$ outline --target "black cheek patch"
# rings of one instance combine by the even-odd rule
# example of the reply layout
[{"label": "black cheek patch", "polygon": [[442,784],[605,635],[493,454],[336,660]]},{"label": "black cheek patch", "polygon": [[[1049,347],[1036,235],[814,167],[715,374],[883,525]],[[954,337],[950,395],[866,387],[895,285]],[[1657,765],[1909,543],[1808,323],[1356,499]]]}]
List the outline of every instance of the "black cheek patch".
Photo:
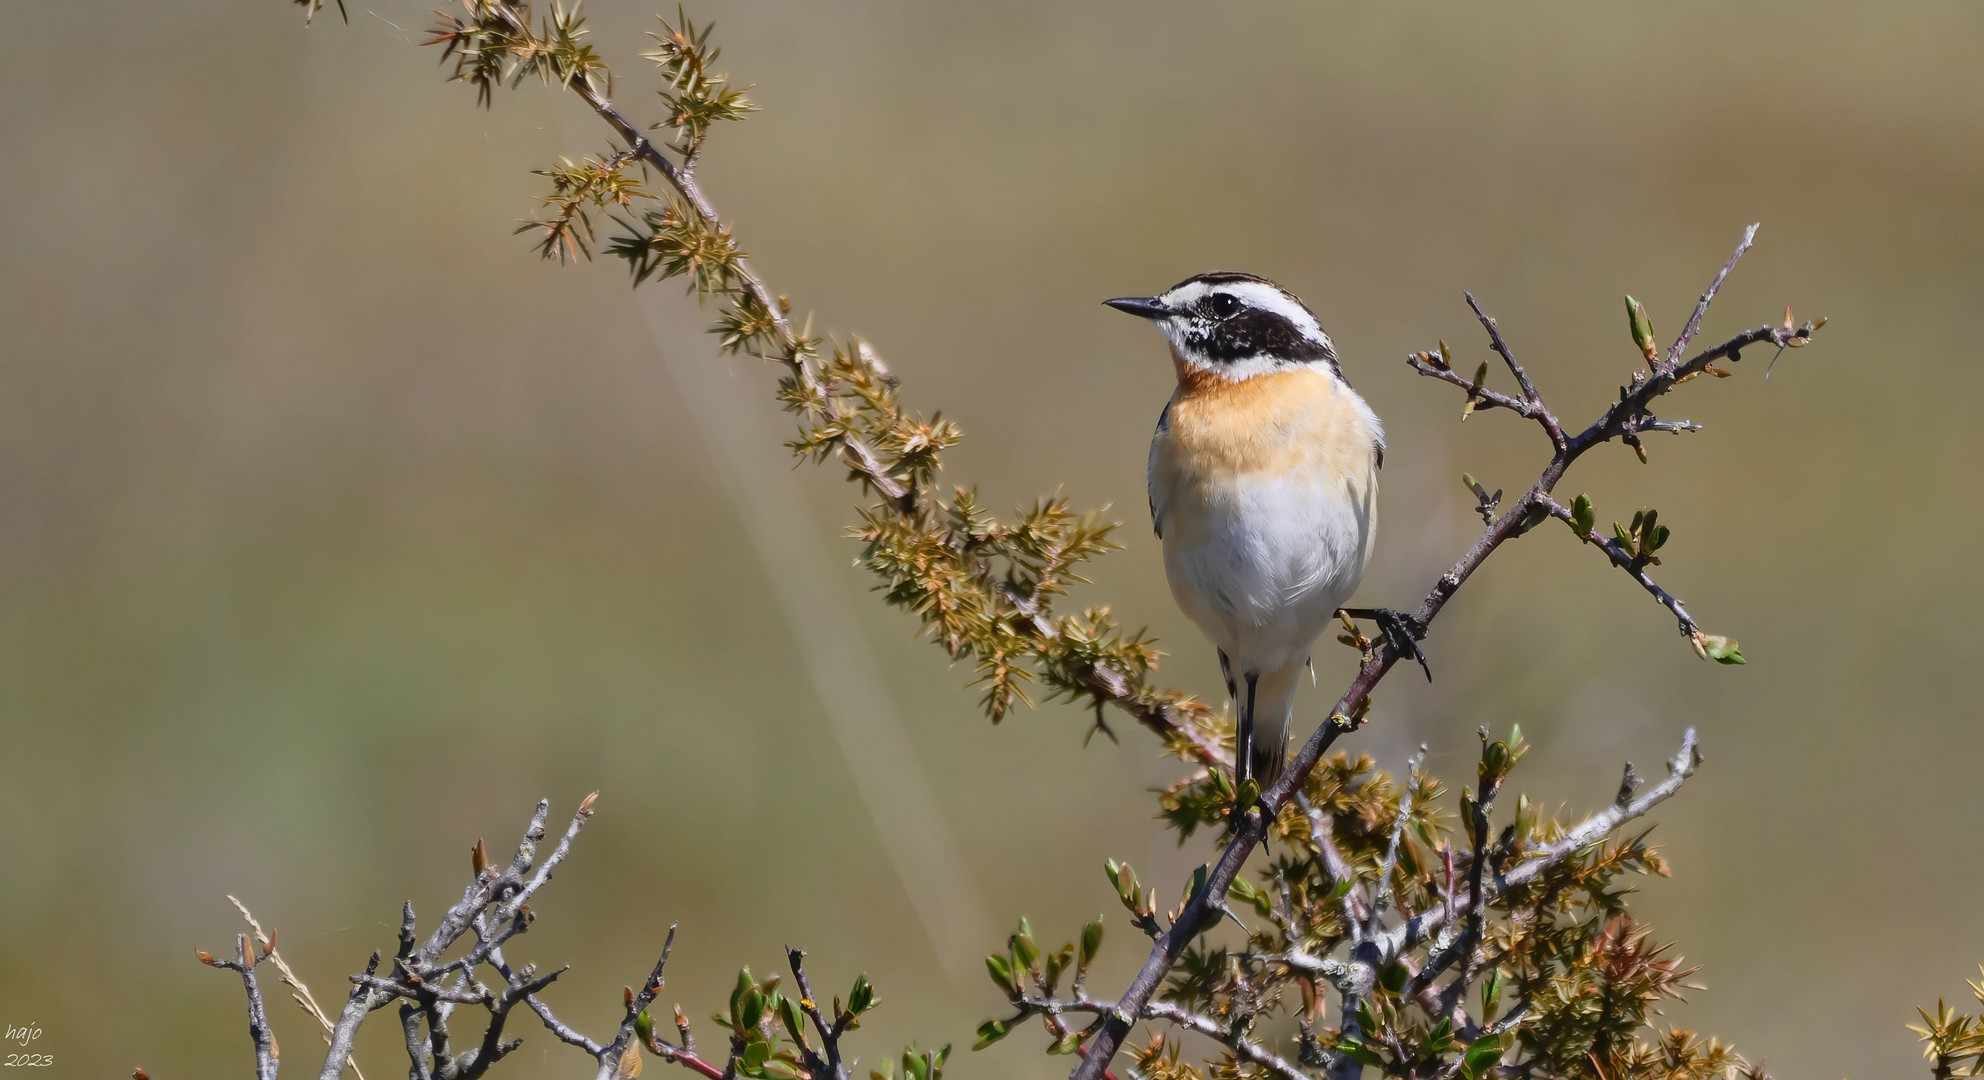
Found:
[{"label": "black cheek patch", "polygon": [[1277,313],[1249,307],[1231,318],[1213,324],[1203,343],[1191,342],[1208,358],[1219,363],[1229,363],[1252,356],[1264,354],[1295,363],[1326,362],[1336,369],[1336,356],[1331,348],[1306,336],[1287,319]]}]

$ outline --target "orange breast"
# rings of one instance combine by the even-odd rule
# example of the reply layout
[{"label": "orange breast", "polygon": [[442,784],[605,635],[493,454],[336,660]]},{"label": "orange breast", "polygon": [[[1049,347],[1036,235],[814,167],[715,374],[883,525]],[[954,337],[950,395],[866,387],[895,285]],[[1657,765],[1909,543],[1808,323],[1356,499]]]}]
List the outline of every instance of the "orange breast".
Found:
[{"label": "orange breast", "polygon": [[1361,484],[1372,470],[1376,435],[1359,400],[1327,373],[1313,368],[1297,368],[1232,382],[1210,375],[1191,375],[1182,381],[1168,413],[1169,465],[1195,483],[1213,482],[1247,473],[1320,472],[1341,476]]}]

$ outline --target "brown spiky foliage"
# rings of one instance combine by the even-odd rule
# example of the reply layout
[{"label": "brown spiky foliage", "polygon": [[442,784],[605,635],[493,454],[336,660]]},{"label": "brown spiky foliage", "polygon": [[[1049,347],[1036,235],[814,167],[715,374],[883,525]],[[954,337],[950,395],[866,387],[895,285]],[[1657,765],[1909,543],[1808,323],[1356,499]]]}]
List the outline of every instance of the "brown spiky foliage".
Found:
[{"label": "brown spiky foliage", "polygon": [[[1918,1035],[1922,1041],[1924,1057],[1931,1062],[1931,1075],[1938,1080],[1951,1080],[1962,1077],[1984,1076],[1984,1012],[1975,1014],[1958,1011],[1939,998],[1934,1012],[1918,1006],[1921,1023],[1908,1025],[1908,1029]],[[1984,1005],[1984,968],[1980,968],[1980,979],[1967,982],[1969,989],[1980,1005]]]},{"label": "brown spiky foliage", "polygon": [[[821,336],[762,280],[695,176],[712,132],[755,111],[746,88],[717,70],[711,35],[680,10],[653,35],[660,115],[649,128],[626,119],[576,3],[541,15],[516,0],[460,0],[427,41],[484,105],[528,77],[575,94],[608,124],[625,149],[547,168],[546,214],[523,224],[543,258],[592,258],[601,213],[619,225],[602,250],[626,264],[635,285],[674,278],[710,310],[719,351],[757,356],[778,366],[777,398],[800,422],[790,449],[804,460],[841,465],[865,498],[852,533],[885,601],[910,613],[951,658],[971,660],[985,713],[995,721],[1045,695],[1089,706],[1101,732],[1113,707],[1147,727],[1192,771],[1158,793],[1158,810],[1184,843],[1204,831],[1221,836],[1220,852],[1171,892],[1144,883],[1130,865],[1107,861],[1107,879],[1150,952],[1121,996],[1092,998],[1085,984],[1104,937],[1101,917],[1060,948],[1044,949],[1026,919],[986,964],[1007,1012],[978,1029],[981,1049],[1038,1020],[1050,1054],[1080,1055],[1074,1077],[1227,1078],[1357,1077],[1674,1080],[1763,1075],[1726,1045],[1659,1024],[1660,1008],[1686,990],[1692,969],[1626,911],[1633,880],[1669,869],[1632,824],[1679,790],[1702,763],[1692,730],[1651,789],[1628,763],[1615,802],[1580,819],[1544,818],[1525,795],[1498,816],[1504,782],[1528,750],[1518,730],[1496,739],[1483,729],[1475,782],[1452,792],[1414,763],[1402,779],[1332,745],[1372,717],[1372,691],[1412,647],[1388,634],[1375,641],[1347,619],[1341,641],[1361,654],[1357,676],[1271,789],[1231,780],[1231,720],[1183,692],[1154,686],[1155,644],[1099,606],[1071,614],[1056,607],[1090,562],[1111,548],[1111,523],[1050,496],[1001,518],[940,474],[943,454],[962,437],[954,423],[905,407],[899,383],[865,340]],[[557,977],[505,961],[502,948],[535,918],[527,904],[592,809],[589,799],[556,849],[540,859],[544,805],[507,868],[490,864],[479,845],[467,894],[421,942],[408,907],[394,967],[358,974],[321,1075],[334,1080],[366,1013],[397,1000],[413,1077],[478,1076],[517,1045],[502,1038],[509,1009],[524,1003],[557,1038],[592,1055],[602,1077],[637,1076],[648,1053],[708,1077],[846,1078],[839,1041],[877,1001],[865,979],[823,1007],[791,951],[792,992],[742,970],[722,1024],[729,1054],[699,1054],[679,1008],[674,1043],[658,1035],[646,1009],[661,986],[662,966],[627,996],[619,1033],[601,1043],[561,1023],[537,995]],[[1614,402],[1583,430],[1567,428],[1545,402],[1493,319],[1467,299],[1517,392],[1488,388],[1490,360],[1462,375],[1447,344],[1406,357],[1412,371],[1465,391],[1460,418],[1500,408],[1540,427],[1551,453],[1534,481],[1514,499],[1463,476],[1485,530],[1403,622],[1421,634],[1488,555],[1554,517],[1663,606],[1697,655],[1730,666],[1747,662],[1734,639],[1704,632],[1683,604],[1648,576],[1672,530],[1651,507],[1603,531],[1589,495],[1559,503],[1555,488],[1583,454],[1617,442],[1646,462],[1644,435],[1697,430],[1652,411],[1665,395],[1755,348],[1803,348],[1825,321],[1785,319],[1690,352],[1711,301],[1754,237],[1754,225],[1664,349],[1645,304],[1625,298],[1634,365]],[[1918,1026],[1935,1077],[1976,1076],[1984,1066],[1984,1022],[1941,1005]],[[201,957],[244,978],[261,1076],[274,1077],[278,1062],[245,936],[233,961]],[[491,1017],[479,1048],[453,1048],[447,1023],[458,1007],[482,1007]],[[902,1053],[900,1076],[936,1080],[949,1051]],[[1248,856],[1265,844],[1270,854],[1247,872]],[[1135,1026],[1139,1049],[1117,1056]]]},{"label": "brown spiky foliage", "polygon": [[[1580,821],[1543,819],[1524,796],[1499,834],[1488,825],[1500,787],[1528,750],[1518,730],[1500,741],[1483,732],[1477,784],[1454,795],[1417,765],[1404,780],[1376,770],[1370,758],[1339,753],[1321,763],[1270,829],[1279,853],[1251,877],[1236,877],[1211,921],[1140,1016],[1154,1031],[1137,1055],[1136,1073],[1156,1080],[1355,1075],[1368,1068],[1400,1077],[1705,1077],[1748,1065],[1731,1050],[1677,1029],[1657,1034],[1658,1009],[1686,989],[1692,970],[1625,911],[1632,878],[1669,872],[1665,862],[1629,824],[1678,790],[1700,763],[1691,731],[1661,784],[1642,793],[1629,781],[1614,805]],[[1015,1012],[980,1028],[980,1046],[997,1042],[1032,1018],[1103,1017],[1116,1003],[1088,997],[1080,982],[1101,932],[1098,921],[1074,944],[1044,955],[1026,927],[987,964]],[[1181,833],[1228,827],[1233,789],[1215,772],[1174,784],[1159,795],[1166,816]],[[1154,924],[1151,898],[1128,867],[1110,866],[1112,879],[1133,923]],[[1187,1063],[1185,1043],[1203,1038],[1218,1049],[1200,1064]]]}]

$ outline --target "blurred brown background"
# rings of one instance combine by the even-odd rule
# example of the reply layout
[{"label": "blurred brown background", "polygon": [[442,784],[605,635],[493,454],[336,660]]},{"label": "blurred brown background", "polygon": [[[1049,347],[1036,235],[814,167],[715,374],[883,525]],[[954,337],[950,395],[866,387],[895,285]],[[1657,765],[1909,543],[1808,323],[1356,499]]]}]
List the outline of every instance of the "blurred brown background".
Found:
[{"label": "blurred brown background", "polygon": [[[849,569],[808,609],[768,575],[741,522],[777,512],[806,526],[784,542],[839,569],[852,494],[829,469],[754,469],[724,449],[788,430],[754,361],[717,359],[672,286],[632,299],[619,267],[540,265],[510,229],[542,186],[527,170],[606,143],[579,103],[530,86],[483,112],[418,49],[427,3],[359,0],[308,30],[286,2],[14,4],[0,86],[5,242],[0,248],[0,822],[0,1022],[38,1024],[59,1076],[248,1074],[239,984],[192,961],[236,931],[223,892],[249,901],[327,1002],[411,896],[430,919],[458,894],[473,839],[509,844],[540,794],[562,815],[596,787],[601,809],[514,957],[575,964],[554,998],[571,1021],[602,1028],[674,919],[684,924],[668,994],[706,1016],[740,962],[775,967],[782,942],[807,944],[822,984],[870,971],[885,1000],[865,1046],[970,1040],[996,996],[973,967],[992,939],[933,946],[903,881],[929,853],[885,843],[895,784],[870,812],[806,664],[810,637],[867,643],[887,676],[842,691],[894,702],[909,743],[902,791],[927,790],[964,857],[939,886],[1001,927],[1024,911],[1049,935],[1110,909],[1109,988],[1136,957],[1099,867],[1108,855],[1152,865],[1167,891],[1204,853],[1161,834],[1146,789],[1173,774],[1139,730],[1081,749],[1082,714],[1058,705],[988,727],[955,671]],[[698,3],[766,112],[715,136],[703,178],[765,273],[824,326],[874,339],[918,404],[964,423],[950,472],[1006,506],[1062,484],[1079,505],[1113,503],[1128,524],[1090,592],[1174,648],[1165,676],[1211,693],[1209,652],[1170,604],[1143,517],[1143,453],[1170,375],[1154,336],[1096,303],[1216,267],[1270,274],[1312,301],[1392,433],[1383,549],[1362,598],[1404,606],[1475,533],[1458,472],[1516,489],[1541,461],[1538,438],[1504,414],[1458,423],[1459,395],[1406,372],[1401,355],[1445,337],[1469,365],[1488,354],[1459,294],[1477,292],[1561,413],[1592,415],[1632,365],[1619,296],[1633,291],[1669,335],[1749,221],[1765,227],[1707,323],[1705,341],[1795,309],[1833,319],[1818,346],[1683,392],[1673,409],[1708,430],[1589,461],[1567,487],[1595,492],[1602,521],[1650,502],[1676,530],[1663,580],[1752,658],[1743,670],[1700,664],[1645,597],[1554,528],[1516,545],[1469,586],[1429,643],[1439,682],[1390,681],[1358,746],[1394,768],[1423,739],[1444,776],[1469,773],[1476,725],[1521,723],[1538,747],[1515,784],[1550,805],[1601,806],[1627,757],[1655,776],[1686,724],[1702,728],[1709,766],[1657,819],[1677,876],[1647,884],[1639,909],[1694,962],[1705,988],[1675,1014],[1791,1075],[1872,1077],[1917,1068],[1904,1022],[1984,961],[1975,794],[1977,535],[1974,310],[1984,287],[1982,8],[1972,4],[1494,5],[876,4]],[[641,0],[587,5],[629,111],[649,117]],[[1057,1076],[1064,1066],[1023,1038],[955,1062],[955,1077]],[[524,1026],[523,1075],[578,1076],[584,1063]],[[315,1054],[315,1032],[279,1001],[291,1069]],[[373,1077],[402,1069],[384,1022],[363,1043]],[[1327,691],[1349,667],[1334,646],[1318,654]]]}]

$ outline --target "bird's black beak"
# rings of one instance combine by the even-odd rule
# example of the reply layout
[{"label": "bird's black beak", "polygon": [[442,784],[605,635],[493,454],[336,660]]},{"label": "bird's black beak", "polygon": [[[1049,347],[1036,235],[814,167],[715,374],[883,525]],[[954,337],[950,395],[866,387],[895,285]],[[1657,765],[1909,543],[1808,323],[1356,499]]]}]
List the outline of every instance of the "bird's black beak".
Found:
[{"label": "bird's black beak", "polygon": [[1171,313],[1157,297],[1123,297],[1104,301],[1105,305],[1127,313],[1148,319],[1167,318]]}]

